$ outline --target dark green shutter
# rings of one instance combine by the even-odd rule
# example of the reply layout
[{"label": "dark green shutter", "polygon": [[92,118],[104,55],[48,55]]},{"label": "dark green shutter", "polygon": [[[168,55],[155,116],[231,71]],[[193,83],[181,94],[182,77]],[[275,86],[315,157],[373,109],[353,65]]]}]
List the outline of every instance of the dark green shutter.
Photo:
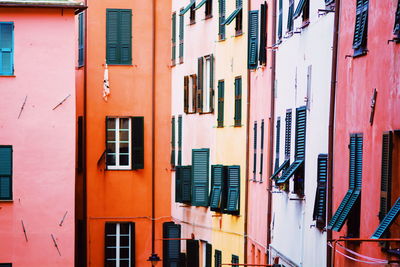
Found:
[{"label": "dark green shutter", "polygon": [[183,63],[184,49],[184,15],[180,15],[179,18],[179,53],[179,59],[180,63]]},{"label": "dark green shutter", "polygon": [[282,39],[283,23],[283,0],[279,0],[279,10],[278,27],[278,31],[277,29],[278,35],[277,33],[278,37],[278,40],[281,40]]},{"label": "dark green shutter", "polygon": [[12,153],[13,151],[12,146],[0,146],[0,200],[12,200],[12,174],[13,164],[12,160],[13,156]]},{"label": "dark green shutter", "polygon": [[255,120],[253,128],[253,181],[256,181],[256,175],[257,157],[257,123]]},{"label": "dark green shutter", "polygon": [[131,26],[132,22],[132,11],[129,9],[107,9],[106,38],[106,42],[107,46],[106,51],[107,64],[128,65],[132,64],[132,30]]},{"label": "dark green shutter", "polygon": [[206,243],[206,254],[205,267],[211,267],[212,255],[212,245],[210,243]]},{"label": "dark green shutter", "polygon": [[259,170],[260,178],[260,182],[264,181],[263,180],[263,166],[264,160],[263,162],[264,142],[264,119],[262,119],[261,126],[261,134],[260,139],[261,137],[261,142],[260,149],[261,147],[260,160],[260,172]]},{"label": "dark green shutter", "polygon": [[318,157],[318,163],[317,161],[318,168],[317,175],[317,190],[315,198],[314,208],[313,215],[313,220],[316,220],[317,226],[318,228],[322,229],[325,227],[326,215],[326,204],[327,190],[326,192],[327,179],[328,155],[324,154],[320,154]]},{"label": "dark green shutter", "polygon": [[395,16],[395,20],[393,32],[397,39],[399,39],[400,37],[400,0],[398,0],[396,12]]},{"label": "dark green shutter", "polygon": [[0,22],[0,76],[3,75],[7,76],[8,75],[13,75],[14,71],[14,39],[13,35],[14,29],[14,23],[10,22]]},{"label": "dark green shutter", "polygon": [[290,109],[286,111],[285,124],[285,159],[290,159],[291,147],[291,135],[292,117],[292,110]]},{"label": "dark green shutter", "polygon": [[381,183],[380,204],[379,219],[381,222],[386,215],[390,208],[391,202],[391,198],[392,176],[392,153],[393,147],[392,136],[392,132],[387,133],[383,134],[382,145],[382,150],[381,173]]},{"label": "dark green shutter", "polygon": [[186,240],[187,259],[187,266],[194,267],[199,267],[199,241],[197,240]]},{"label": "dark green shutter", "polygon": [[192,197],[192,166],[181,166],[180,168],[181,186],[182,202],[185,203],[191,203]]},{"label": "dark green shutter", "polygon": [[225,20],[226,7],[226,3],[225,0],[219,0],[219,39],[221,40],[225,40],[225,25],[223,24]]},{"label": "dark green shutter", "polygon": [[144,169],[144,117],[132,117],[132,169]]},{"label": "dark green shutter", "polygon": [[[234,264],[239,264],[239,257],[235,255],[232,255],[231,263]],[[234,265],[232,266],[236,266],[238,265]]]},{"label": "dark green shutter", "polygon": [[227,171],[227,188],[228,186],[227,204],[226,211],[230,213],[238,213],[239,211],[240,186],[240,166],[228,166]]},{"label": "dark green shutter", "polygon": [[171,120],[171,152],[171,158],[170,162],[172,167],[176,166],[175,165],[175,142],[176,144],[175,137],[175,116],[173,116]]},{"label": "dark green shutter", "polygon": [[177,165],[182,165],[182,117],[180,114],[178,117],[178,156]]},{"label": "dark green shutter", "polygon": [[225,176],[224,170],[225,170],[223,165],[212,165],[211,168],[211,187],[210,202],[210,206],[211,210],[215,211],[219,211],[220,207],[221,207],[221,199],[223,187],[224,174]]},{"label": "dark green shutter", "polygon": [[257,61],[258,47],[258,10],[253,10],[255,11],[249,11],[249,22],[248,29],[249,27],[248,44],[248,68],[251,69],[256,69],[257,67],[258,59]]},{"label": "dark green shutter", "polygon": [[222,261],[222,254],[220,250],[215,250],[214,259],[214,267],[221,267]]},{"label": "dark green shutter", "polygon": [[218,127],[223,127],[224,125],[224,82],[225,81],[221,80],[219,81],[218,82],[218,112],[217,119]]},{"label": "dark green shutter", "polygon": [[121,64],[132,64],[132,49],[131,45],[132,39],[132,28],[131,30],[132,21],[131,23],[132,17],[132,11],[130,10],[121,10],[120,13],[120,38],[121,60]]},{"label": "dark green shutter", "polygon": [[281,118],[279,117],[277,117],[275,139],[276,142],[275,147],[275,168],[274,166],[275,171],[279,168],[280,152],[280,134],[281,122]]},{"label": "dark green shutter", "polygon": [[172,222],[164,222],[163,225],[163,238],[170,239],[178,239],[176,240],[163,240],[163,267],[172,267],[179,266],[180,259],[181,243],[180,239],[181,237],[181,226]]},{"label": "dark green shutter", "polygon": [[400,212],[400,199],[399,197],[393,206],[384,218],[374,233],[371,237],[371,239],[377,239],[381,238],[384,234],[390,227],[396,219],[398,216]]},{"label": "dark green shutter", "polygon": [[[289,0],[288,18],[287,25],[287,30],[288,32],[292,32],[293,30],[293,21],[294,17],[293,19],[294,9],[294,0]],[[303,1],[305,0],[301,0],[299,1]]]},{"label": "dark green shutter", "polygon": [[260,65],[265,65],[266,61],[266,49],[267,31],[266,27],[267,13],[267,3],[264,1],[260,8],[260,40],[259,57],[259,61]]},{"label": "dark green shutter", "polygon": [[242,82],[241,77],[237,77],[239,78],[235,78],[235,104],[234,121],[234,125],[237,126],[241,126],[242,106]]},{"label": "dark green shutter", "polygon": [[367,42],[368,20],[368,10],[369,0],[357,0],[356,16],[353,42],[354,56],[365,54],[366,42]]},{"label": "dark green shutter", "polygon": [[84,65],[84,17],[85,13],[83,12],[79,14],[78,19],[78,66],[80,67]]},{"label": "dark green shutter", "polygon": [[192,149],[192,181],[193,179],[192,188],[192,206],[209,206],[209,200],[208,198],[209,194],[209,149]]},{"label": "dark green shutter", "polygon": [[189,113],[189,76],[184,76],[184,111],[185,113]]},{"label": "dark green shutter", "polygon": [[209,95],[210,93],[209,100],[210,98],[209,107],[209,112],[214,112],[214,57],[212,53],[210,56],[210,82],[209,86],[210,90]]},{"label": "dark green shutter", "polygon": [[296,10],[293,15],[293,12],[292,15],[294,18],[295,19],[300,16],[300,15],[303,11],[309,0],[300,0],[296,8]]},{"label": "dark green shutter", "polygon": [[285,183],[295,174],[297,170],[301,169],[301,168],[304,164],[304,159],[299,159],[301,160],[296,160],[284,171],[282,175],[276,182],[277,183]]},{"label": "dark green shutter", "polygon": [[177,166],[175,172],[175,202],[181,203],[182,201],[182,188],[183,190],[182,182],[182,178],[183,170],[182,172],[183,166]]},{"label": "dark green shutter", "polygon": [[274,179],[278,178],[278,174],[282,171],[285,171],[290,165],[290,161],[291,160],[287,159],[279,166],[279,164],[275,171],[272,175],[270,179]]},{"label": "dark green shutter", "polygon": [[173,13],[172,16],[172,49],[171,55],[172,65],[175,65],[176,53],[176,13]]},{"label": "dark green shutter", "polygon": [[179,267],[187,267],[187,260],[186,253],[180,253],[180,263]]},{"label": "dark green shutter", "polygon": [[198,60],[198,65],[197,84],[197,112],[202,113],[203,111],[203,90],[204,72],[204,61],[203,57],[199,57]]},{"label": "dark green shutter", "polygon": [[303,159],[305,158],[306,136],[306,108],[304,105],[303,107],[297,108],[296,111],[296,123],[295,154],[295,159],[298,160]]}]

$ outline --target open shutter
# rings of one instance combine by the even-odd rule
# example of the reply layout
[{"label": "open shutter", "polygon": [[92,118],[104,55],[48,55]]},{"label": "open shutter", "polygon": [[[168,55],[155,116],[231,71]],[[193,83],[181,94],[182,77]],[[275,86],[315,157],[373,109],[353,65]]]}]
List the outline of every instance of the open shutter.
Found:
[{"label": "open shutter", "polygon": [[212,175],[211,180],[212,185],[211,187],[210,202],[210,206],[211,210],[215,211],[219,211],[219,210],[221,206],[221,199],[223,186],[224,174],[224,166],[222,165],[212,165],[211,172]]},{"label": "open shutter", "polygon": [[[129,222],[131,233],[130,243],[131,253],[131,267],[135,267],[136,266],[135,261],[136,263],[136,248],[135,244],[136,242],[136,238],[135,223],[133,222]],[[121,244],[122,246],[122,243]]]},{"label": "open shutter", "polygon": [[242,112],[241,108],[242,104],[242,86],[241,77],[239,77],[235,79],[235,106],[234,121],[234,125],[237,126],[241,126],[241,122]]},{"label": "open shutter", "polygon": [[225,25],[224,25],[226,9],[226,5],[225,0],[219,0],[219,39],[221,40],[225,40]]},{"label": "open shutter", "polygon": [[[292,32],[293,30],[293,26],[294,4],[294,0],[290,0],[289,2],[288,17],[287,26],[287,30],[288,32]],[[302,1],[304,2],[304,0],[299,0]],[[301,5],[301,2],[300,3]],[[296,11],[297,13],[297,10]]]},{"label": "open shutter", "polygon": [[356,18],[353,42],[353,49],[355,49],[355,55],[358,55],[366,53],[362,50],[365,48],[367,39],[368,19],[368,8],[369,0],[357,0]]},{"label": "open shutter", "polygon": [[304,163],[304,159],[300,159],[302,160],[295,160],[285,171],[282,175],[276,182],[277,183],[286,183],[296,172],[296,171],[302,167]]},{"label": "open shutter", "polygon": [[205,267],[211,267],[212,255],[212,245],[209,243],[207,243],[206,246],[206,256]]},{"label": "open shutter", "polygon": [[326,215],[326,201],[327,193],[326,189],[327,181],[327,175],[328,155],[324,154],[318,155],[318,164],[317,189],[314,206],[313,216],[313,220],[317,220],[317,227],[321,229],[325,227]]},{"label": "open shutter", "polygon": [[278,31],[277,29],[278,40],[281,40],[282,39],[283,23],[283,0],[279,0],[279,10],[278,27]]},{"label": "open shutter", "polygon": [[210,98],[209,107],[209,112],[214,112],[214,57],[212,53],[210,56],[210,78],[209,82],[210,82],[209,86],[210,90],[209,95],[210,93],[209,100]]},{"label": "open shutter", "polygon": [[181,237],[181,226],[172,222],[166,222],[164,223],[163,224],[163,238],[172,239],[178,239],[176,240],[164,240],[163,243],[163,253],[164,257],[163,262],[163,267],[174,267],[179,266],[180,258],[181,245],[181,241],[179,240]]},{"label": "open shutter", "polygon": [[256,69],[258,61],[257,62],[258,44],[258,10],[253,10],[255,11],[249,11],[249,25],[248,50],[248,68],[251,69]]},{"label": "open shutter", "polygon": [[390,227],[396,219],[398,216],[400,212],[400,199],[399,197],[393,206],[384,218],[374,233],[371,237],[371,239],[377,239],[381,238],[384,234]]},{"label": "open shutter", "polygon": [[119,10],[107,10],[107,14],[106,31],[106,46],[107,44],[106,52],[107,64],[119,64],[120,62],[120,57],[119,34],[120,23],[119,16]]},{"label": "open shutter", "polygon": [[12,198],[12,165],[12,146],[0,146],[0,200],[11,200]]},{"label": "open shutter", "polygon": [[264,1],[260,8],[260,38],[259,59],[260,65],[265,65],[266,63],[266,48],[267,32],[266,28],[267,24],[267,3]]},{"label": "open shutter", "polygon": [[215,250],[214,259],[215,264],[214,267],[220,267],[222,263],[222,254],[220,250]]},{"label": "open shutter", "polygon": [[223,127],[224,121],[224,82],[225,81],[221,80],[219,81],[218,82],[218,112],[217,119],[218,127]]},{"label": "open shutter", "polygon": [[132,64],[132,49],[131,45],[132,37],[132,31],[131,27],[132,23],[131,24],[132,16],[132,11],[130,10],[121,10],[120,13],[120,48],[121,60],[121,64]]},{"label": "open shutter", "polygon": [[257,123],[255,120],[253,128],[253,181],[256,181],[256,175],[257,157]]},{"label": "open shutter", "polygon": [[172,24],[172,39],[171,37],[172,46],[171,57],[172,65],[175,65],[176,53],[176,13],[173,13],[172,16],[172,20],[171,18]]},{"label": "open shutter", "polygon": [[197,84],[197,112],[202,113],[203,111],[203,88],[204,74],[203,76],[204,70],[204,61],[203,57],[199,57],[198,60],[198,65]]},{"label": "open shutter", "polygon": [[175,137],[175,116],[172,116],[171,123],[171,132],[172,130],[171,137],[171,158],[170,162],[172,167],[176,166],[175,165],[175,146],[176,142]]},{"label": "open shutter", "polygon": [[193,182],[192,187],[192,206],[209,206],[209,200],[208,198],[209,194],[209,149],[192,149],[192,178]]},{"label": "open shutter", "polygon": [[395,16],[395,20],[393,32],[396,37],[399,38],[400,38],[400,0],[398,0],[396,13]]},{"label": "open shutter", "polygon": [[132,169],[144,169],[144,117],[132,117]]},{"label": "open shutter", "polygon": [[305,157],[306,136],[306,108],[304,105],[303,107],[297,108],[296,111],[296,129],[295,150],[295,159],[297,160],[306,158]]},{"label": "open shutter", "polygon": [[285,129],[285,159],[290,159],[291,145],[291,135],[292,117],[292,109],[291,111],[290,109],[286,111],[285,124],[286,122]]},{"label": "open shutter", "polygon": [[180,171],[181,182],[182,202],[185,203],[190,203],[192,199],[191,195],[192,187],[192,166],[181,166]]},{"label": "open shutter", "polygon": [[189,76],[184,76],[184,112],[187,113],[189,112]]},{"label": "open shutter", "polygon": [[182,63],[183,63],[184,47],[184,15],[180,15],[179,18],[179,62]]},{"label": "open shutter", "polygon": [[186,241],[187,257],[187,266],[194,267],[199,267],[199,241],[197,240],[188,240]]},{"label": "open shutter", "polygon": [[84,62],[84,17],[85,13],[83,12],[79,14],[78,19],[78,66],[83,66]]},{"label": "open shutter", "polygon": [[382,152],[381,175],[381,183],[380,204],[379,219],[381,222],[390,209],[391,199],[392,174],[392,152],[393,148],[392,137],[392,133],[388,132],[383,135],[382,144]]},{"label": "open shutter", "polygon": [[275,149],[275,168],[274,166],[275,172],[276,172],[279,167],[280,151],[280,134],[281,122],[281,118],[279,117],[277,118],[276,127],[276,131],[275,135],[276,140]]},{"label": "open shutter", "polygon": [[263,180],[263,170],[264,156],[263,158],[264,150],[264,119],[262,119],[261,126],[261,134],[260,139],[261,137],[261,142],[260,149],[261,147],[260,160],[260,172],[259,170],[260,178],[260,182],[264,181]]},{"label": "open shutter", "polygon": [[177,165],[182,165],[182,117],[180,114],[178,117],[178,154]]},{"label": "open shutter", "polygon": [[14,53],[13,48],[14,44],[13,36],[14,24],[11,22],[1,22],[0,25],[0,75],[13,75],[14,71]]},{"label": "open shutter", "polygon": [[226,208],[227,212],[232,213],[239,213],[239,208],[240,186],[240,166],[228,166],[227,175],[227,181],[228,193],[227,206]]},{"label": "open shutter", "polygon": [[192,80],[192,100],[191,98],[192,104],[192,110],[190,110],[190,113],[196,113],[197,111],[198,104],[197,103],[197,76],[198,75],[194,74],[192,76],[191,74]]},{"label": "open shutter", "polygon": [[184,201],[182,201],[182,192],[183,186],[182,179],[183,181],[182,172],[183,166],[178,166],[176,167],[175,176],[175,202],[176,202],[180,203]]}]

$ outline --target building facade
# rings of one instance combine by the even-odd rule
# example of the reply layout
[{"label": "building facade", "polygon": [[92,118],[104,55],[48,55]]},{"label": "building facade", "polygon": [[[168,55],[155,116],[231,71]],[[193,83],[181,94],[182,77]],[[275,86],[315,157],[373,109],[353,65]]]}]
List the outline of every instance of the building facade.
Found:
[{"label": "building facade", "polygon": [[[340,11],[337,84],[336,96],[333,183],[333,216],[327,228],[332,230],[334,240],[341,237],[374,239],[385,238],[398,238],[400,232],[398,215],[400,210],[399,195],[399,163],[400,120],[397,115],[400,110],[400,78],[398,73],[400,56],[399,36],[400,32],[400,1],[360,1],[354,2],[342,1]],[[335,266],[365,266],[365,262],[386,265],[390,259],[398,259],[398,242],[350,242],[339,242],[333,257]],[[345,256],[338,254],[344,250],[349,251]],[[354,257],[355,253],[361,254],[361,257]]]},{"label": "building facade", "polygon": [[74,228],[75,132],[75,89],[74,60],[76,51],[74,42],[75,28],[75,13],[81,12],[86,6],[76,1],[55,1],[50,2],[45,1],[25,2],[27,1],[0,2],[0,79],[2,111],[0,115],[0,246],[0,265],[9,267],[36,266],[74,266]]},{"label": "building facade", "polygon": [[272,215],[271,224],[270,263],[280,263],[286,266],[325,266],[327,257],[327,237],[325,229],[326,223],[326,186],[328,142],[328,130],[330,97],[332,46],[334,14],[328,10],[334,7],[328,1],[287,1],[279,0],[276,12],[277,22],[277,41],[275,46],[276,52],[275,107],[274,162],[274,172],[271,178],[274,182],[274,187],[272,191]]}]

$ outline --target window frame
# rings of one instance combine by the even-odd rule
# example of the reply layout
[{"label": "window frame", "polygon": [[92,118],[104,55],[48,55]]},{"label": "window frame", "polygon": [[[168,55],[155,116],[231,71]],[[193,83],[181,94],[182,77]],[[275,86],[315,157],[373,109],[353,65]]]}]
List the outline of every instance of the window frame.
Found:
[{"label": "window frame", "polygon": [[[125,249],[127,248],[129,252],[129,256],[128,261],[129,266],[135,266],[135,245],[134,247],[135,241],[135,229],[134,223],[130,222],[120,221],[122,222],[106,222],[105,231],[105,238],[104,247],[106,251],[108,249],[107,248],[111,249],[115,248],[116,252],[116,256],[114,260],[114,258],[107,258],[107,254],[105,252],[104,256],[105,266],[107,266],[107,262],[112,261],[113,261],[121,263],[121,260],[125,260],[127,258],[121,258],[120,255],[121,249]],[[114,237],[115,235],[116,241],[116,245],[114,246],[107,246],[106,241],[107,237]],[[121,234],[121,224],[127,224],[129,227],[129,233],[127,234]],[[120,241],[121,237],[125,237],[128,236],[129,238],[128,246],[121,246]],[[115,226],[115,234],[108,234],[107,231],[107,225],[110,225]]]},{"label": "window frame", "polygon": [[[108,170],[132,170],[132,117],[107,117],[106,119],[106,123],[107,123],[109,119],[115,119],[115,129],[114,127],[115,135],[115,153],[111,153],[107,152],[107,147],[108,143],[112,143],[114,141],[109,141],[107,137],[106,138],[106,157],[110,154],[115,154],[115,165],[110,165],[107,161],[106,168]],[[128,154],[128,159],[129,165],[120,165],[120,160],[121,152],[119,152],[120,145],[121,141],[119,137],[120,137],[120,132],[121,130],[119,126],[120,119],[129,119],[128,125],[128,129],[123,129],[124,131],[128,130],[128,153],[122,153],[124,154]],[[106,135],[110,131],[107,124],[106,125]],[[127,141],[123,141],[124,143]]]}]

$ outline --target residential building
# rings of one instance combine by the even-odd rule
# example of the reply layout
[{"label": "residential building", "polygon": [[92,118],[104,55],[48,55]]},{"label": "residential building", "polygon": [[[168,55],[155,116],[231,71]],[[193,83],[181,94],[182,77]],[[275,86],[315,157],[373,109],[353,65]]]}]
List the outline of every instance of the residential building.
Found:
[{"label": "residential building", "polygon": [[[398,238],[400,233],[398,214],[400,209],[399,170],[400,119],[398,115],[400,108],[400,80],[399,71],[400,47],[399,43],[400,25],[400,1],[363,1],[342,1],[340,9],[337,80],[335,119],[333,171],[333,215],[327,228],[333,230],[333,239],[346,238],[378,239],[383,238]],[[399,242],[362,242],[354,241],[339,242],[334,253],[332,266],[365,266],[366,262],[386,264],[393,259],[398,260]],[[344,256],[339,253],[345,250],[351,251]]]},{"label": "residential building", "polygon": [[277,42],[273,48],[276,52],[275,104],[275,160],[274,173],[271,177],[274,181],[275,187],[272,191],[272,209],[270,255],[270,263],[278,263],[288,266],[325,266],[327,259],[327,237],[325,229],[326,223],[326,202],[328,138],[328,130],[330,99],[334,12],[330,11],[335,7],[333,1],[307,1],[279,0],[276,12],[277,20]]},{"label": "residential building", "polygon": [[57,266],[74,267],[74,243],[75,141],[75,115],[76,103],[74,65],[75,51],[75,14],[85,9],[85,5],[77,1],[0,1],[0,86],[1,90],[0,139],[0,265],[9,267],[36,266],[50,267]]},{"label": "residential building", "polygon": [[80,217],[76,223],[83,226],[77,231],[77,251],[83,248],[84,254],[78,255],[76,262],[91,266],[149,266],[148,258],[152,255],[154,259],[163,259],[162,237],[163,233],[163,223],[170,220],[170,173],[169,169],[170,105],[170,65],[169,48],[165,45],[170,37],[170,23],[166,24],[170,15],[170,1],[134,1],[118,0],[94,1],[88,0],[86,4],[90,7],[85,14],[81,28],[85,33],[77,37],[77,49],[84,57],[77,60],[77,74],[80,91],[78,94],[83,104],[79,106],[78,115],[83,116],[82,144],[83,166],[82,173],[77,173],[79,202],[76,207]]}]

